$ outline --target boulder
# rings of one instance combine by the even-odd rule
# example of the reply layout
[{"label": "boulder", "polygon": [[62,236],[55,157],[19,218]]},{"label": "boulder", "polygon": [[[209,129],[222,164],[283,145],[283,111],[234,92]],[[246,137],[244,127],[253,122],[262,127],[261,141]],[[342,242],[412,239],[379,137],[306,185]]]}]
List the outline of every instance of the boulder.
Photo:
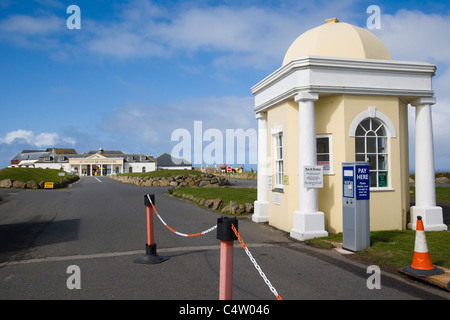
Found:
[{"label": "boulder", "polygon": [[245,205],[245,209],[246,213],[253,213],[254,211],[254,204],[252,203],[246,203]]},{"label": "boulder", "polygon": [[221,198],[218,198],[214,200],[213,203],[212,209],[214,210],[218,210],[222,204],[223,203]]},{"label": "boulder", "polygon": [[244,212],[244,206],[237,203],[233,201],[230,201],[230,204],[224,207],[221,212],[226,213],[224,212],[228,212],[234,215],[238,215]]},{"label": "boulder", "polygon": [[35,181],[31,180],[33,181],[28,181],[26,184],[26,188],[29,189],[39,189],[39,188],[38,184]]},{"label": "boulder", "polygon": [[0,181],[0,188],[11,188],[13,186],[13,182],[9,179],[5,179],[5,180]]},{"label": "boulder", "polygon": [[13,186],[14,188],[18,188],[25,189],[26,187],[26,183],[21,181],[15,181],[13,182]]},{"label": "boulder", "polygon": [[438,177],[437,179],[436,177],[435,183],[438,184],[450,184],[450,179],[447,177]]},{"label": "boulder", "polygon": [[226,206],[222,208],[221,212],[224,213],[230,213],[231,211],[231,205],[226,205]]},{"label": "boulder", "polygon": [[232,214],[237,215],[239,215],[245,212],[245,208],[244,205],[240,204],[238,204],[238,207],[233,209],[232,212]]},{"label": "boulder", "polygon": [[164,187],[165,187],[169,186],[170,182],[166,179],[161,179],[159,182],[159,186]]},{"label": "boulder", "polygon": [[200,180],[199,187],[203,187],[209,185],[210,183],[210,181],[208,180],[202,180],[201,182]]},{"label": "boulder", "polygon": [[210,199],[208,200],[206,200],[205,203],[205,207],[209,208],[213,208],[212,207],[214,204],[214,200]]}]

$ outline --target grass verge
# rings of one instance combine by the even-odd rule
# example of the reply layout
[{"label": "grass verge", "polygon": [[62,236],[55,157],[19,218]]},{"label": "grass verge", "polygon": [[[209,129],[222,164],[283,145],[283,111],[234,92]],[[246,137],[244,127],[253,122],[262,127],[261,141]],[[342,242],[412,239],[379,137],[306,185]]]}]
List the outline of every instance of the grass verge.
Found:
[{"label": "grass verge", "polygon": [[177,194],[188,194],[194,196],[195,198],[212,199],[221,198],[223,202],[228,204],[231,200],[239,204],[252,203],[256,200],[257,194],[257,190],[253,188],[213,188],[191,187],[181,187],[176,189]]},{"label": "grass verge", "polygon": [[[391,231],[375,231],[371,232],[371,246],[355,254],[371,261],[375,264],[400,268],[405,266],[411,264],[414,255],[415,235],[415,230],[393,230]],[[444,231],[426,232],[427,243],[431,258],[434,264],[450,269],[450,232]],[[326,247],[331,247],[333,242],[342,242],[342,233],[337,234],[332,234],[328,237],[308,240],[308,243],[314,244]]]},{"label": "grass verge", "polygon": [[[437,186],[436,189],[436,200],[439,201],[443,201],[450,202],[450,187],[441,187]],[[410,196],[411,198],[415,198],[415,187],[411,186],[410,189]]]},{"label": "grass verge", "polygon": [[[65,178],[69,179],[74,177],[74,175],[68,175],[62,170],[49,169],[33,168],[5,168],[0,171],[0,181],[5,179],[9,179],[13,181],[19,181],[26,182],[34,180],[37,184],[41,181],[59,183]],[[59,173],[65,173],[65,176],[59,176]]]}]

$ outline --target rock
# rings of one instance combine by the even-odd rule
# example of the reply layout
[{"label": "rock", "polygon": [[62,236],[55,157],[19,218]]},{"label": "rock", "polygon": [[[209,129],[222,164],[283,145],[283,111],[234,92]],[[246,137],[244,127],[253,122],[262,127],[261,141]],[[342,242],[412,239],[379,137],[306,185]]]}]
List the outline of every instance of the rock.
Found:
[{"label": "rock", "polygon": [[212,208],[214,210],[218,210],[222,204],[223,203],[221,198],[218,198],[214,200]]},{"label": "rock", "polygon": [[232,209],[232,214],[237,215],[239,215],[245,212],[245,208],[244,205],[240,204],[239,204],[237,208],[233,210]]},{"label": "rock", "polygon": [[210,181],[208,180],[202,180],[201,182],[200,180],[199,187],[203,187],[210,184]]},{"label": "rock", "polygon": [[214,204],[214,200],[210,199],[208,200],[206,200],[205,203],[205,207],[209,208],[213,208],[212,207]]},{"label": "rock", "polygon": [[231,205],[226,205],[226,206],[222,208],[221,212],[224,213],[230,213],[231,211]]},{"label": "rock", "polygon": [[178,186],[178,182],[176,181],[172,181],[168,184],[171,186],[176,187]]},{"label": "rock", "polygon": [[245,209],[246,213],[253,213],[254,211],[254,204],[250,203],[246,203],[245,205]]},{"label": "rock", "polygon": [[146,187],[150,187],[153,186],[153,180],[149,180],[151,179],[144,181],[142,185],[142,186]]},{"label": "rock", "polygon": [[6,179],[1,181],[0,182],[0,188],[11,188],[13,185],[12,181],[10,179]]},{"label": "rock", "polygon": [[39,189],[39,188],[38,184],[35,181],[31,180],[33,181],[28,181],[26,184],[26,188],[29,189]]},{"label": "rock", "polygon": [[21,181],[15,181],[13,182],[13,186],[14,188],[18,188],[25,189],[26,187],[26,183]]},{"label": "rock", "polygon": [[169,186],[170,182],[166,179],[163,179],[159,181],[159,186],[164,187],[165,187]]},{"label": "rock", "polygon": [[436,184],[450,184],[450,179],[446,177],[440,177],[435,179]]},{"label": "rock", "polygon": [[[243,205],[240,205],[237,203],[233,201],[230,201],[230,204],[225,206],[222,210],[221,212],[225,213],[227,212],[232,214],[237,215],[243,212],[244,208]],[[239,207],[241,206],[241,208]]]}]

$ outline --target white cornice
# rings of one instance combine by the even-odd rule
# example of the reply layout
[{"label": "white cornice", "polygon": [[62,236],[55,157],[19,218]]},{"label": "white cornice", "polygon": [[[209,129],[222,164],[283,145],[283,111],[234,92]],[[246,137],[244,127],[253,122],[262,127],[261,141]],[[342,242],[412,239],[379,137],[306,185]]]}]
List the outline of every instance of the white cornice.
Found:
[{"label": "white cornice", "polygon": [[300,91],[307,91],[324,94],[362,94],[398,96],[403,99],[409,100],[415,97],[431,97],[434,93],[431,86],[431,78],[435,75],[436,66],[430,63],[386,60],[336,58],[312,56],[305,56],[292,61],[277,70],[251,88],[255,98],[255,111],[260,111],[285,99],[290,98]]}]

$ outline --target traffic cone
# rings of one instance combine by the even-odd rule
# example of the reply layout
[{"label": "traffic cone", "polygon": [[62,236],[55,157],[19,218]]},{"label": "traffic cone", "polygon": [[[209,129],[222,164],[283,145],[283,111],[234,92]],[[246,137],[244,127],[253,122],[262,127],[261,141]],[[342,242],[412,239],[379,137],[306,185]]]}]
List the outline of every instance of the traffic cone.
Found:
[{"label": "traffic cone", "polygon": [[414,254],[412,264],[403,268],[403,270],[418,276],[428,276],[440,274],[445,272],[435,267],[432,262],[429,252],[426,239],[424,228],[421,215],[417,217],[416,232]]}]

